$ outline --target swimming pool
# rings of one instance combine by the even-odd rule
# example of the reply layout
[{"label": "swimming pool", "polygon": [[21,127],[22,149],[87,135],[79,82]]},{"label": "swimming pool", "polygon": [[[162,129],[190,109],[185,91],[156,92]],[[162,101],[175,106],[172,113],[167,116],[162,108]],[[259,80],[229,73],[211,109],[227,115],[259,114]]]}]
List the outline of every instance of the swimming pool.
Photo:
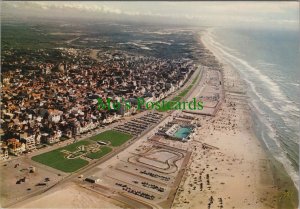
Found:
[{"label": "swimming pool", "polygon": [[192,128],[188,127],[181,127],[175,132],[174,136],[177,138],[184,139],[182,138],[187,138],[191,132],[192,130]]}]

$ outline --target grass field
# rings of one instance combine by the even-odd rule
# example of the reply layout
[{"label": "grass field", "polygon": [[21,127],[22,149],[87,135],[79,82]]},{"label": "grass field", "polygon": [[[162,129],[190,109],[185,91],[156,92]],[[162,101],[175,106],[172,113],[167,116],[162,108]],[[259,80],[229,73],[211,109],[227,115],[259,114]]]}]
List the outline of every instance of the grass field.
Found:
[{"label": "grass field", "polygon": [[75,143],[55,150],[48,152],[32,157],[32,160],[62,171],[67,172],[73,172],[87,165],[88,165],[88,161],[84,160],[80,158],[72,159],[67,159],[63,156],[66,155],[60,151],[64,150],[71,151],[75,151],[78,147],[82,145],[87,145],[91,143],[85,140],[84,141],[80,141]]},{"label": "grass field", "polygon": [[85,156],[92,159],[98,159],[102,157],[112,151],[112,148],[108,147],[104,146],[106,147],[100,147],[102,148],[98,151],[94,153],[90,153]]},{"label": "grass field", "polygon": [[120,146],[121,145],[133,137],[129,134],[124,133],[113,130],[107,130],[109,131],[105,131],[97,135],[90,138],[91,140],[95,141],[99,141],[110,142],[110,145],[114,147]]},{"label": "grass field", "polygon": [[88,145],[94,142],[88,140],[110,142],[110,146],[117,147],[124,143],[133,137],[131,135],[112,130],[110,130],[99,134],[87,140],[80,141],[58,149],[51,151],[32,157],[32,160],[51,167],[62,171],[67,173],[76,171],[85,166],[89,164],[89,162],[83,159],[78,156],[78,158],[72,159],[67,159],[62,151],[65,150],[65,151],[74,152],[74,156],[79,155],[84,155],[91,159],[98,159],[102,157],[112,151],[112,147],[105,146],[101,147],[99,151],[93,153],[75,152],[79,146],[84,145]]}]

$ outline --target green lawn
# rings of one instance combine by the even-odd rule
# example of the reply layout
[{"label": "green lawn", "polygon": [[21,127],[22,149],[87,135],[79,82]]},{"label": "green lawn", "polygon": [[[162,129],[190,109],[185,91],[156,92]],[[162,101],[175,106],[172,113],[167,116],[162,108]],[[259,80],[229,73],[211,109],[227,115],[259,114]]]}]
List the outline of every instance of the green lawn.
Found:
[{"label": "green lawn", "polygon": [[68,145],[62,148],[59,149],[67,150],[73,152],[71,151],[76,151],[77,147],[81,146],[82,145],[87,145],[91,144],[91,142],[85,140],[79,141],[75,143]]},{"label": "green lawn", "polygon": [[[89,162],[79,157],[75,159],[69,159],[65,158],[65,154],[61,151],[66,150],[72,152],[76,151],[79,146],[91,144],[92,142],[87,140],[83,140],[52,151],[47,152],[36,156],[33,156],[32,159],[33,160],[40,163],[65,172],[72,172],[76,171],[85,166],[89,164]],[[131,135],[116,131],[112,130],[109,130],[90,138],[91,140],[95,141],[99,141],[110,142],[111,146],[115,147],[119,146],[124,143],[132,137]],[[94,153],[89,153],[85,156],[94,159],[98,159],[102,157],[112,151],[112,148],[105,146],[98,151]],[[73,154],[76,155],[76,153]]]},{"label": "green lawn", "polygon": [[112,151],[112,148],[104,146],[105,147],[100,147],[102,148],[98,151],[94,153],[90,153],[85,156],[92,159],[98,159],[102,157]]},{"label": "green lawn", "polygon": [[111,146],[116,147],[121,145],[133,137],[129,134],[124,133],[113,130],[107,130],[109,131],[105,131],[97,135],[90,138],[91,140],[95,141],[99,141],[110,142]]},{"label": "green lawn", "polygon": [[32,157],[32,160],[62,171],[67,172],[73,172],[87,165],[88,165],[88,161],[84,160],[80,158],[72,159],[66,159],[64,156],[65,154],[61,152],[62,150],[75,151],[79,145],[86,145],[90,144],[90,142],[83,140],[85,141],[80,141],[70,145],[61,148]]}]

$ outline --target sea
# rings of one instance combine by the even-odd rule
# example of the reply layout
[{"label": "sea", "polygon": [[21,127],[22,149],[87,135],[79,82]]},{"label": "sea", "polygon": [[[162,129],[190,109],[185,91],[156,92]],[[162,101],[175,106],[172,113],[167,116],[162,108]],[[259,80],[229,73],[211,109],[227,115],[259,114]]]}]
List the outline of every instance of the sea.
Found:
[{"label": "sea", "polygon": [[225,61],[235,68],[247,85],[247,93],[249,97],[249,104],[253,121],[253,127],[256,135],[275,158],[282,163],[287,172],[294,182],[299,191],[298,183],[299,181],[299,149],[300,127],[300,69],[299,36],[299,30],[287,29],[233,29],[216,28],[208,30],[209,41],[223,56]]}]

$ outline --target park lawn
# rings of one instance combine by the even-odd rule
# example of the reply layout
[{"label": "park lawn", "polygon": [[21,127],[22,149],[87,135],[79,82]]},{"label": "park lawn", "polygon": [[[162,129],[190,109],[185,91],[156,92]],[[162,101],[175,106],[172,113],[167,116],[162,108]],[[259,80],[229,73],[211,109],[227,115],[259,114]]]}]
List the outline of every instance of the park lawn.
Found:
[{"label": "park lawn", "polygon": [[101,149],[99,151],[92,153],[87,154],[86,157],[93,159],[98,159],[102,157],[112,151],[112,148],[105,146],[103,147],[101,147]]},{"label": "park lawn", "polygon": [[64,153],[61,152],[62,150],[75,151],[78,146],[90,144],[90,142],[83,140],[85,141],[80,141],[70,145],[54,150],[35,156],[32,157],[32,160],[51,167],[62,171],[65,172],[73,172],[87,165],[88,165],[88,161],[84,160],[80,158],[72,159],[67,159],[64,157]]},{"label": "park lawn", "polygon": [[64,159],[58,162],[54,163],[50,165],[49,166],[62,171],[67,173],[74,172],[85,166],[89,164],[89,162],[80,158],[72,159],[65,159],[64,157]]},{"label": "park lawn", "polygon": [[85,140],[79,141],[75,143],[68,145],[62,148],[59,148],[63,150],[72,151],[70,152],[76,151],[77,147],[81,146],[82,145],[87,145],[91,144],[91,142]]},{"label": "park lawn", "polygon": [[133,137],[129,134],[128,134],[113,130],[107,130],[109,131],[105,131],[97,135],[90,138],[91,140],[96,141],[110,142],[111,146],[116,147],[121,145]]}]

